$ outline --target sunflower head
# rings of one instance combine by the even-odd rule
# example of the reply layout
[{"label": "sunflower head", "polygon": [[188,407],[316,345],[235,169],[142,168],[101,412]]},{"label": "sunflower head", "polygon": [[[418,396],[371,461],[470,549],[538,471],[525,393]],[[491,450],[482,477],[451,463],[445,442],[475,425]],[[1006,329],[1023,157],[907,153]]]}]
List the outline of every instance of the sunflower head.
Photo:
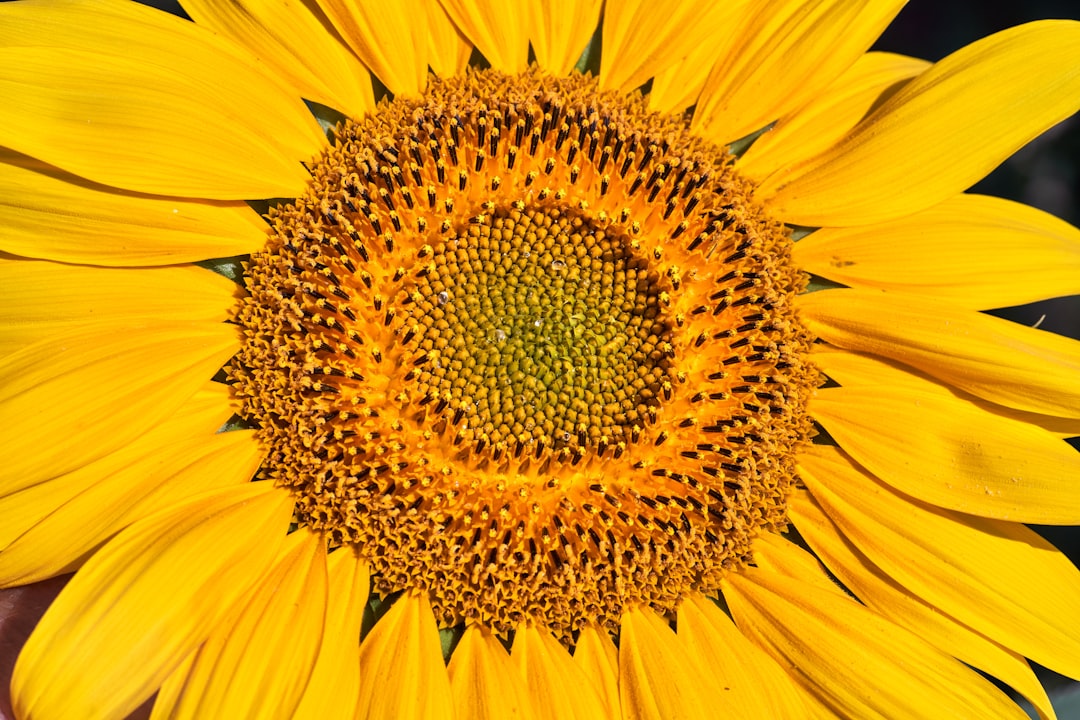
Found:
[{"label": "sunflower head", "polygon": [[537,622],[568,640],[588,621],[615,630],[626,607],[643,605],[671,614],[687,592],[715,591],[724,573],[745,564],[757,533],[783,530],[795,450],[810,432],[805,402],[818,377],[807,363],[808,335],[795,318],[791,300],[806,282],[789,261],[789,231],[765,214],[725,150],[692,135],[683,118],[648,111],[643,97],[602,92],[588,76],[553,77],[535,67],[517,76],[486,70],[431,83],[422,98],[386,100],[373,116],[338,126],[335,143],[312,165],[313,183],[304,197],[271,213],[272,238],[247,269],[249,295],[238,309],[246,343],[233,366],[234,390],[269,451],[266,475],[297,494],[297,519],[368,556],[381,593],[415,589],[428,595],[442,624],[479,621],[504,634],[525,621]]}]

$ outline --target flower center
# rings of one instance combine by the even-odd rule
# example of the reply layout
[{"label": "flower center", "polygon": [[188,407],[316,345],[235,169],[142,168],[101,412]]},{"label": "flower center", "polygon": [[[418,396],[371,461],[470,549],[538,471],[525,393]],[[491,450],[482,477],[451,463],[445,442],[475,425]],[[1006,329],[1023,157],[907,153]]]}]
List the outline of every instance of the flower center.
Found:
[{"label": "flower center", "polygon": [[373,116],[338,127],[336,143],[311,165],[313,181],[304,196],[271,212],[272,234],[248,267],[248,293],[236,311],[245,342],[231,369],[235,393],[267,451],[264,475],[295,493],[297,521],[326,531],[334,544],[354,543],[369,560],[378,592],[421,590],[446,626],[470,620],[504,632],[530,620],[569,640],[585,622],[616,629],[623,610],[637,604],[670,613],[685,592],[715,590],[723,575],[748,561],[750,542],[759,532],[783,530],[796,448],[811,432],[804,404],[818,377],[805,361],[808,339],[790,306],[804,279],[790,264],[788,232],[752,201],[751,186],[732,172],[730,155],[689,133],[682,119],[647,112],[644,100],[603,93],[585,76],[555,79],[532,70],[516,77],[485,70],[431,83],[424,97],[383,103]]},{"label": "flower center", "polygon": [[660,393],[673,386],[670,324],[661,312],[661,279],[644,258],[635,257],[625,235],[605,229],[580,211],[542,205],[503,208],[472,218],[469,225],[439,246],[417,283],[406,326],[414,329],[413,340],[426,357],[412,379],[424,402],[436,402],[435,412],[447,414],[469,434],[474,453],[544,456],[548,449],[556,450],[555,458],[566,461],[631,441],[657,414]]}]

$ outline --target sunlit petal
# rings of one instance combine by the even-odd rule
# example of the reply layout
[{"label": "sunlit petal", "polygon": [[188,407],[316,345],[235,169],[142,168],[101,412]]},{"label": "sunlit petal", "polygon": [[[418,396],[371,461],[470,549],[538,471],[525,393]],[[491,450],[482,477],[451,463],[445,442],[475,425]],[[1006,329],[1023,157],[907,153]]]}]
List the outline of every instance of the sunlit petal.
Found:
[{"label": "sunlit petal", "polygon": [[1080,23],[1065,21],[1040,21],[1005,30],[975,42],[950,55],[901,89],[839,142],[816,157],[766,179],[758,189],[774,212],[791,222],[806,226],[857,225],[883,221],[921,210],[967,189],[1027,142],[1080,109],[1080,71],[1076,70],[1075,49],[1080,40]]},{"label": "sunlit petal", "polygon": [[68,719],[107,716],[124,717],[150,696],[171,672],[188,657],[259,579],[276,554],[294,504],[290,495],[264,483],[250,483],[205,495],[150,517],[126,530],[100,552],[74,577],[43,617],[16,662],[11,695],[17,716]]},{"label": "sunlit petal", "polygon": [[303,188],[309,176],[301,164],[325,145],[322,133],[300,98],[262,70],[257,59],[195,24],[139,4],[104,0],[32,1],[0,4],[0,82],[6,102],[0,112],[0,144],[99,183],[139,192],[227,200],[293,196]]}]

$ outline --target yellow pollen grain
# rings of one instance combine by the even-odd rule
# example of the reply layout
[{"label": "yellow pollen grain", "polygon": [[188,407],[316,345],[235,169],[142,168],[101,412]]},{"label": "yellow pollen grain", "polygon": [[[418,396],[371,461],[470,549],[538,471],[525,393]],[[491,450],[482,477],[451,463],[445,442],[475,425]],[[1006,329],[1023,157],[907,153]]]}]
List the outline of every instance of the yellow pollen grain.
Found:
[{"label": "yellow pollen grain", "polygon": [[297,496],[297,521],[328,532],[336,544],[354,543],[370,563],[378,592],[425,591],[444,626],[472,620],[504,633],[528,620],[546,627],[568,642],[585,623],[599,622],[614,630],[625,607],[641,605],[672,613],[685,593],[715,590],[724,574],[747,562],[753,536],[785,527],[785,500],[794,480],[794,451],[811,433],[805,402],[819,375],[805,361],[808,339],[790,304],[805,282],[789,262],[789,234],[752,201],[752,187],[735,174],[725,151],[689,134],[683,119],[649,113],[642,98],[603,93],[587,77],[551,78],[534,69],[515,77],[485,70],[431,83],[423,98],[384,102],[371,117],[339,126],[334,145],[312,163],[313,182],[304,197],[271,211],[272,233],[248,268],[248,291],[236,312],[245,342],[231,369],[234,392],[268,452],[263,474]]}]

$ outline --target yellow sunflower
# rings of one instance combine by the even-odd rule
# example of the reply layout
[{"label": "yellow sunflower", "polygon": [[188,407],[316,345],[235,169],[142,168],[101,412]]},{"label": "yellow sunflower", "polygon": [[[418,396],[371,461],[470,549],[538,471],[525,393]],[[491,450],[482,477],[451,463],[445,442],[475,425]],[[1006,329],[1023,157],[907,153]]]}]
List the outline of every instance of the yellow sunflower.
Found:
[{"label": "yellow sunflower", "polygon": [[1080,679],[1080,571],[1023,523],[1080,522],[1080,456],[1064,439],[1080,434],[1080,343],[979,312],[1080,291],[1080,231],[1029,206],[963,192],[1018,148],[1080,107],[1080,23],[1044,20],[989,36],[935,63],[868,50],[903,0],[546,0],[311,0],[183,0],[190,21],[123,0],[24,0],[0,4],[0,449],[0,586],[16,587],[75,571],[21,650],[10,687],[19,720],[123,718],[153,697],[153,718],[1025,718],[989,675],[1028,699],[1044,720],[1055,713],[1025,658]]}]

